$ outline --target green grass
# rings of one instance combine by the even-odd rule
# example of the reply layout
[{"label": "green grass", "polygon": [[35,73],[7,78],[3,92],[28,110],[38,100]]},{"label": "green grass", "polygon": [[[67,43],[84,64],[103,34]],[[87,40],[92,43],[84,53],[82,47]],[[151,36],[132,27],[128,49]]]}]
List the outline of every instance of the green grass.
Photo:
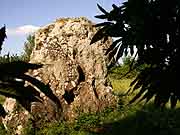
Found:
[{"label": "green grass", "polygon": [[1,95],[0,96],[0,104],[3,104],[5,100],[5,97]]},{"label": "green grass", "polygon": [[[119,80],[111,78],[111,82],[113,86],[113,90],[115,94],[119,96],[118,106],[114,108],[107,108],[103,111],[98,113],[83,113],[72,123],[62,121],[51,123],[46,123],[41,129],[37,129],[33,128],[31,121],[28,125],[24,130],[23,135],[117,135],[121,134],[130,135],[180,135],[180,108],[174,109],[169,109],[167,104],[167,108],[163,109],[155,108],[152,101],[144,107],[143,103],[127,105],[130,100],[132,99],[135,94],[129,95],[128,96],[122,95],[127,91],[132,80],[127,78]],[[5,135],[7,134],[2,126],[0,124],[0,135]],[[2,103],[4,100],[4,98],[0,96],[0,102]],[[177,105],[180,106],[180,104]]]},{"label": "green grass", "polygon": [[[144,107],[142,103],[138,104],[127,105],[128,101],[132,99],[134,95],[125,96],[122,94],[127,91],[132,80],[127,78],[122,80],[115,79],[111,79],[112,84],[114,89],[114,93],[118,95],[119,93],[119,105],[115,108],[106,108],[103,112],[87,114],[83,113],[76,119],[74,123],[70,123],[68,122],[62,121],[51,123],[46,123],[45,126],[40,129],[34,129],[30,121],[28,125],[24,130],[23,135],[116,135],[120,134],[131,135],[180,135],[180,108],[174,109],[173,110],[168,107],[164,109],[155,108],[151,102]],[[3,126],[0,125],[0,135],[8,135],[5,131]],[[3,102],[4,100],[3,96],[1,102]]]},{"label": "green grass", "polygon": [[[46,125],[46,126],[39,130],[36,130],[33,134],[30,127],[30,133],[26,132],[26,135],[116,135],[120,134],[133,135],[180,135],[180,109],[171,109],[167,108],[163,109],[155,108],[151,102],[145,106],[142,104],[135,104],[129,105],[125,104],[134,96],[123,96],[119,95],[119,105],[115,108],[107,108],[102,112],[98,113],[84,114],[84,113],[79,116],[74,123],[62,122],[51,123]],[[119,80],[111,79],[114,88],[114,92],[118,93],[125,93],[128,88],[131,81],[130,79]]]},{"label": "green grass", "polygon": [[120,79],[122,80],[114,79],[110,79],[111,83],[112,83],[113,89],[115,92],[125,93],[127,91],[132,80],[133,79]]},{"label": "green grass", "polygon": [[[48,125],[40,130],[35,132],[33,135],[116,135],[120,134],[133,135],[179,135],[180,133],[180,111],[179,109],[175,110],[166,109],[162,110],[154,108],[155,107],[151,104],[148,105],[144,107],[143,107],[139,105],[133,106],[123,106],[116,108],[106,109],[104,112],[92,114],[83,114],[74,122],[76,123],[59,122],[53,123]],[[31,134],[26,134],[29,135]]]}]

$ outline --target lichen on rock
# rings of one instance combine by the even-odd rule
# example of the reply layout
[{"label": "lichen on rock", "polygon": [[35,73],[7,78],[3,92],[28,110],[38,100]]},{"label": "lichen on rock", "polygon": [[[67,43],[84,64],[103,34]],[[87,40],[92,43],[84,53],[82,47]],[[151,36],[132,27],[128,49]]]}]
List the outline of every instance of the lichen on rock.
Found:
[{"label": "lichen on rock", "polygon": [[94,23],[83,17],[78,18],[61,18],[50,24],[40,28],[35,34],[35,46],[32,52],[30,59],[30,63],[40,63],[44,65],[42,68],[35,70],[30,70],[27,74],[32,76],[46,84],[49,85],[52,91],[58,98],[63,108],[59,109],[55,102],[54,102],[42,93],[40,94],[43,100],[43,103],[36,102],[31,105],[31,113],[37,126],[41,120],[46,121],[58,120],[62,118],[67,120],[71,120],[75,118],[81,112],[95,112],[100,111],[107,107],[112,106],[116,104],[116,97],[111,93],[112,87],[108,81],[107,74],[107,59],[105,55],[105,52],[109,47],[113,40],[110,38],[104,43],[103,41],[99,41],[90,46],[90,42],[97,29],[93,27]]}]

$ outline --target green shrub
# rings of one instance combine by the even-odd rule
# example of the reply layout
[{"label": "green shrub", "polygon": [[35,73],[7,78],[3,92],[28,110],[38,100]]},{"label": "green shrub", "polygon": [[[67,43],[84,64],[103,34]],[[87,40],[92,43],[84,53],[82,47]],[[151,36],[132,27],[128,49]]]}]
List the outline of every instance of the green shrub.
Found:
[{"label": "green shrub", "polygon": [[67,134],[71,131],[70,130],[65,123],[56,122],[58,123],[53,123],[49,125],[45,128],[44,129],[37,132],[38,135],[69,135]]},{"label": "green shrub", "polygon": [[23,60],[21,56],[16,55],[18,54],[13,55],[8,54],[1,56],[0,57],[0,64],[5,63],[14,62],[15,61],[19,61]]},{"label": "green shrub", "polygon": [[[87,132],[82,130],[76,130],[74,124],[75,123],[61,122],[55,122],[57,123],[52,123],[44,127],[42,127],[44,128],[36,132],[36,135],[91,135]],[[28,133],[27,135],[29,135]]]},{"label": "green shrub", "polygon": [[91,113],[93,114],[89,114],[83,113],[85,114],[81,114],[78,118],[75,124],[75,129],[78,130],[83,129],[87,129],[92,128],[99,125],[100,121],[100,117],[99,114],[95,114]]}]

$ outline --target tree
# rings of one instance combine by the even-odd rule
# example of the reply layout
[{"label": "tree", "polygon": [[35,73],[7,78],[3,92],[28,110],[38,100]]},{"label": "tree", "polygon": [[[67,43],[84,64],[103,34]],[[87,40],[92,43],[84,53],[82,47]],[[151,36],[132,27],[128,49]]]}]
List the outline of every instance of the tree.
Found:
[{"label": "tree", "polygon": [[30,58],[30,56],[35,45],[35,35],[29,35],[27,38],[27,40],[24,44],[24,52],[22,56],[22,59],[28,62],[29,62]]},{"label": "tree", "polygon": [[[178,100],[180,100],[180,84],[179,86],[180,79],[179,75],[180,69],[178,62],[180,55],[180,51],[179,47],[180,43],[180,0],[174,0],[170,1],[166,0],[129,0],[123,3],[120,6],[112,5],[113,9],[109,12],[108,12],[98,4],[98,7],[102,12],[104,14],[95,16],[97,18],[102,19],[106,19],[107,21],[95,25],[101,29],[97,32],[92,39],[91,44],[101,39],[107,40],[107,36],[116,37],[116,39],[111,46],[107,51],[106,54],[110,56],[110,61],[115,64],[119,58],[124,54],[127,55],[129,51],[131,55],[135,54],[134,58],[137,57],[137,64],[131,68],[135,68],[141,64],[147,64],[148,66],[140,72],[134,81],[130,85],[132,91],[136,91],[139,90],[138,94],[129,102],[131,103],[137,100],[141,101],[144,100],[147,102],[154,97],[155,97],[154,101],[155,105],[163,107],[170,99],[171,106],[173,109],[176,105]],[[135,48],[138,50],[135,52]]]},{"label": "tree", "polygon": [[[16,59],[13,60],[11,56],[7,55],[7,57],[0,57],[2,58],[0,64],[0,95],[7,97],[15,98],[23,107],[29,111],[30,109],[30,103],[36,101],[41,102],[40,94],[33,86],[29,85],[30,86],[25,86],[25,81],[27,81],[38,88],[42,92],[59,106],[61,110],[61,105],[59,100],[53,93],[49,86],[50,85],[46,85],[40,81],[26,74],[25,73],[30,69],[37,69],[42,67],[44,65],[33,64],[29,63]],[[2,45],[6,37],[5,28],[5,26],[0,29],[0,47],[2,47]],[[5,116],[6,113],[2,105],[0,103],[0,116]],[[0,50],[1,52],[1,48]]]}]

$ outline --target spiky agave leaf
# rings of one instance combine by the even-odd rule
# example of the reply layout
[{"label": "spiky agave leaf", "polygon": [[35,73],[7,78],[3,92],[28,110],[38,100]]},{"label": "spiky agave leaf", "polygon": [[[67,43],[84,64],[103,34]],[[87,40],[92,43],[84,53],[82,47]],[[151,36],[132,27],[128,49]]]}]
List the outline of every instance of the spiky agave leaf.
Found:
[{"label": "spiky agave leaf", "polygon": [[16,77],[14,76],[16,76],[26,73],[28,70],[33,69],[37,69],[42,67],[44,65],[40,64],[34,64],[21,61],[16,61],[12,62],[2,63],[0,65],[0,72],[1,70],[0,74],[0,78],[4,78],[3,77],[8,75]]},{"label": "spiky agave leaf", "polygon": [[6,112],[3,106],[0,104],[0,116],[2,116],[4,118],[6,116]]},{"label": "spiky agave leaf", "polygon": [[57,104],[60,109],[62,109],[62,107],[60,101],[53,93],[49,85],[48,84],[46,85],[42,82],[30,76],[26,75],[21,75],[20,77],[24,80],[25,80],[29,82],[35,86],[48,97]]}]

